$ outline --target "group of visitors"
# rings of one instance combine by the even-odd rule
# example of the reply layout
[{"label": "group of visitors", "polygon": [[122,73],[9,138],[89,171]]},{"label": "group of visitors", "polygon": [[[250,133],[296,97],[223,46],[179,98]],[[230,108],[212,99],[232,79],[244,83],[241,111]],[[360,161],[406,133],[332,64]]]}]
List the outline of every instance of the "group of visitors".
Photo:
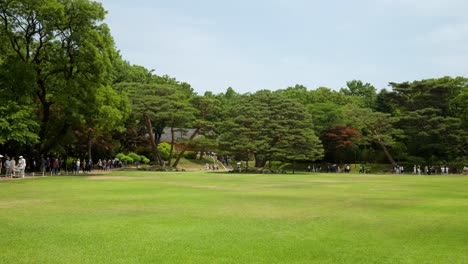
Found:
[{"label": "group of visitors", "polygon": [[121,167],[122,165],[120,160],[116,158],[114,159],[99,159],[97,163],[98,169],[103,171],[107,171],[112,169],[114,168]]},{"label": "group of visitors", "polygon": [[[43,158],[40,165],[40,170],[43,174],[48,173],[52,174],[53,175],[59,175],[64,163],[62,159],[57,157],[58,158],[54,158],[48,157],[47,158]],[[36,167],[35,160],[33,160],[33,165],[32,170],[35,171]]]},{"label": "group of visitors", "polygon": [[93,167],[93,163],[91,159],[90,158],[87,162],[86,159],[79,160],[81,159],[74,159],[72,162],[72,170],[71,170],[73,174],[86,173],[87,173],[91,172]]},{"label": "group of visitors", "polygon": [[225,166],[230,166],[230,158],[227,156],[217,156],[217,160],[223,164]]},{"label": "group of visitors", "polygon": [[320,172],[321,170],[321,166],[319,166],[311,165],[313,166],[309,165],[307,167],[307,171],[310,172]]},{"label": "group of visitors", "polygon": [[437,166],[433,165],[429,166],[427,165],[423,167],[422,167],[419,165],[414,165],[413,170],[413,174],[418,175],[424,174],[427,175],[433,175],[437,174],[448,175],[450,172],[450,167],[446,165]]},{"label": "group of visitors", "polygon": [[[348,164],[344,164],[343,167],[341,167],[337,164],[327,164],[327,165],[323,167],[325,168],[324,172],[331,173],[342,173],[340,172],[350,173],[351,171],[351,166]],[[315,165],[308,165],[307,168],[307,172],[322,172],[322,166],[314,164]],[[364,167],[361,165],[359,172],[360,173],[364,173]]]},{"label": "group of visitors", "polygon": [[[423,166],[414,164],[412,174],[417,175],[449,175],[450,173],[455,174],[461,173],[468,174],[468,166],[464,166],[463,169],[455,167],[451,167],[447,165],[429,165]],[[323,168],[323,172],[332,173],[340,173],[342,172],[347,173],[351,172],[351,167],[348,163],[341,166],[336,164],[326,164]],[[411,173],[411,169],[406,171],[403,165],[397,165],[392,168],[389,172],[396,174],[400,174]],[[306,166],[307,172],[322,172],[322,166],[316,164]],[[370,173],[370,169],[361,164],[358,171],[360,173]]]},{"label": "group of visitors", "polygon": [[404,174],[404,167],[399,165],[396,165],[394,168],[394,173],[397,174]]},{"label": "group of visitors", "polygon": [[336,164],[331,164],[333,165],[328,165],[327,168],[327,172],[330,173],[341,173],[342,171],[341,167]]},{"label": "group of visitors", "polygon": [[[7,156],[4,162],[3,161],[3,156],[0,156],[0,175],[3,177],[19,177],[24,178],[25,176],[26,163],[26,159],[23,158],[23,156],[19,156],[18,161],[17,163],[15,157],[11,157],[11,158]],[[2,168],[5,167],[5,174],[2,173]]]},{"label": "group of visitors", "polygon": [[210,170],[217,171],[219,170],[219,166],[217,164],[213,164],[207,163],[205,165],[206,170]]},{"label": "group of visitors", "polygon": [[98,163],[94,165],[92,159],[74,159],[67,166],[65,160],[60,157],[52,157],[42,158],[40,163],[36,163],[35,159],[31,159],[28,166],[26,166],[26,160],[23,156],[19,156],[17,160],[15,157],[4,157],[0,154],[0,177],[18,177],[25,178],[25,171],[27,170],[33,173],[37,172],[50,175],[60,175],[62,171],[66,173],[79,174],[88,173],[92,171],[93,167],[97,166],[97,169],[105,171],[118,167],[122,167],[122,163],[117,158],[113,159],[99,159]]},{"label": "group of visitors", "polygon": [[[443,175],[448,175],[450,172],[450,167],[446,165],[434,166],[436,165],[427,165],[422,167],[421,165],[414,165],[413,168],[412,174],[415,175],[438,175],[436,174]],[[398,166],[398,165],[394,167],[394,173],[397,174],[404,174],[405,171],[403,166]]]},{"label": "group of visitors", "polygon": [[367,168],[363,165],[361,164],[359,169],[359,173],[363,173],[365,174],[370,173],[370,172],[369,168]]},{"label": "group of visitors", "polygon": [[107,171],[105,170],[110,170],[113,168],[121,166],[120,160],[116,159],[99,159],[96,165],[91,159],[73,159],[71,162],[71,168],[63,168],[64,161],[60,158],[52,159],[49,158],[42,162],[44,163],[45,171],[49,172],[54,175],[60,174],[60,169],[65,169],[73,174],[81,174],[90,173],[97,165],[97,169]]}]

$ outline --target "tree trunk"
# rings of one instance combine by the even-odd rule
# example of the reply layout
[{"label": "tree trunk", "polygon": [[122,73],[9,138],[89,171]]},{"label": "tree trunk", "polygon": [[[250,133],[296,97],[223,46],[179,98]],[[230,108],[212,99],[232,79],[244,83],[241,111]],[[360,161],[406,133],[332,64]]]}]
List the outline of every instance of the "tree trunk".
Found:
[{"label": "tree trunk", "polygon": [[386,147],[382,142],[378,141],[378,144],[381,146],[384,153],[387,158],[391,163],[393,166],[393,167],[397,166],[397,163],[396,163]]},{"label": "tree trunk", "polygon": [[265,167],[266,163],[266,160],[263,158],[261,158],[256,155],[255,156],[255,167],[260,168]]},{"label": "tree trunk", "polygon": [[146,124],[147,132],[149,135],[150,143],[153,153],[154,158],[157,163],[161,166],[163,166],[164,165],[161,157],[159,152],[157,148],[157,146],[153,137],[153,130],[150,118],[148,114],[146,113],[144,113],[145,122]]},{"label": "tree trunk", "polygon": [[[67,164],[68,158],[69,149],[68,145],[65,145],[65,158],[64,163],[65,163],[64,165],[65,173],[68,174],[68,162]],[[42,158],[40,161],[37,162],[42,164]]]},{"label": "tree trunk", "polygon": [[88,156],[90,162],[92,159],[92,139],[90,138],[88,138]]},{"label": "tree trunk", "polygon": [[175,140],[174,133],[174,128],[171,124],[171,144],[169,157],[168,164],[166,165],[171,166],[172,159],[173,155]]},{"label": "tree trunk", "polygon": [[[42,113],[39,135],[40,142],[39,144],[40,148],[39,148],[41,153],[47,154],[49,151],[49,147],[47,140],[46,140],[48,129],[50,118],[50,109],[52,104],[48,102],[47,102],[45,94],[45,88],[41,89],[44,90],[43,95],[41,94],[39,97],[42,107],[41,115]],[[46,144],[43,143],[47,142]]]},{"label": "tree trunk", "polygon": [[[187,145],[184,145],[182,150],[178,155],[173,165],[174,168],[176,168],[180,160],[183,156],[185,152],[187,149]],[[200,129],[198,127],[192,134],[189,139],[189,141],[193,140],[198,133],[199,133]],[[200,157],[202,157],[202,153],[201,151]]]},{"label": "tree trunk", "polygon": [[373,135],[376,136],[377,140],[377,142],[381,147],[384,152],[385,155],[390,162],[393,166],[393,167],[397,166],[397,163],[396,163],[391,155],[385,145],[381,140],[381,139],[378,134],[376,129],[373,129],[371,130]]},{"label": "tree trunk", "polygon": [[207,148],[203,147],[200,152],[200,155],[199,160],[202,160],[204,156],[204,154],[206,150],[206,149]]}]

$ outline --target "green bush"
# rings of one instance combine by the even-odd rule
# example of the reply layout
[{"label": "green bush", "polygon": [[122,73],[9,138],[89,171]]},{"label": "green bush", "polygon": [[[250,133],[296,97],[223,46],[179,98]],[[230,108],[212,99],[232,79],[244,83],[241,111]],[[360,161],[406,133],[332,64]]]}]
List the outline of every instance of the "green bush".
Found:
[{"label": "green bush", "polygon": [[184,154],[184,158],[193,160],[197,158],[197,153],[193,151],[186,151]]},{"label": "green bush", "polygon": [[134,152],[139,154],[140,156],[142,155],[146,157],[151,159],[153,157],[153,153],[151,147],[148,145],[144,145],[146,146],[140,146],[135,148],[134,151]]},{"label": "green bush", "polygon": [[130,152],[128,155],[129,157],[133,159],[134,162],[140,162],[141,160],[141,159],[140,155],[137,154],[133,152]]},{"label": "green bush", "polygon": [[162,159],[164,160],[168,160],[170,155],[170,151],[171,145],[169,143],[163,142],[158,145],[158,149],[160,153]]},{"label": "green bush", "polygon": [[127,163],[128,164],[133,164],[134,161],[133,158],[129,157],[131,156],[123,155],[125,156],[121,156],[120,160]]},{"label": "green bush", "polygon": [[123,160],[123,157],[127,156],[123,153],[118,153],[115,157],[119,159],[119,160]]},{"label": "green bush", "polygon": [[150,162],[150,161],[146,156],[142,155],[140,155],[140,159],[142,163],[147,164],[151,163]]}]

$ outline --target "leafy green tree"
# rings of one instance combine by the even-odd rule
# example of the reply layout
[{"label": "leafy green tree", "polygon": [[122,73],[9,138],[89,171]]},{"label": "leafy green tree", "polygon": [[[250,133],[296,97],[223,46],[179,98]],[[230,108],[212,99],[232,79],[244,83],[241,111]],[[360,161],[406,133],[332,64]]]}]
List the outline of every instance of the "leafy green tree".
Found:
[{"label": "leafy green tree", "polygon": [[[93,109],[97,111],[99,107],[95,101],[96,91],[110,80],[109,75],[114,52],[113,40],[106,25],[100,22],[104,19],[105,11],[99,3],[85,0],[79,1],[35,0],[13,0],[0,2],[0,42],[2,46],[0,50],[0,57],[4,64],[11,66],[12,71],[8,73],[1,70],[0,74],[7,74],[0,79],[11,78],[18,83],[23,82],[21,86],[30,99],[27,103],[36,108],[37,118],[40,128],[38,132],[41,152],[46,153],[55,146],[62,143],[72,133],[74,124],[84,122],[85,113]],[[21,81],[23,75],[28,77]]]},{"label": "leafy green tree", "polygon": [[235,92],[233,88],[232,87],[228,87],[224,95],[224,97],[228,100],[230,100],[234,99],[239,96],[239,93]]},{"label": "leafy green tree", "polygon": [[343,106],[348,104],[353,103],[353,101],[349,96],[345,96],[345,95],[326,87],[320,87],[316,89],[311,91],[310,92],[310,100],[307,104],[326,103],[333,103],[337,105]]},{"label": "leafy green tree", "polygon": [[397,165],[393,157],[387,148],[396,144],[396,138],[402,134],[401,130],[395,128],[394,125],[398,120],[398,119],[387,114],[378,112],[375,112],[368,108],[361,108],[351,105],[345,110],[347,116],[350,120],[354,127],[361,130],[362,139],[380,146],[388,160],[391,164],[395,166]]},{"label": "leafy green tree", "polygon": [[22,145],[31,144],[37,143],[39,139],[37,133],[39,126],[35,119],[33,110],[30,106],[26,105],[21,105],[15,102],[10,101],[0,106],[0,145],[10,142],[18,143]]},{"label": "leafy green tree", "polygon": [[451,99],[449,103],[450,105],[450,112],[453,113],[453,117],[459,118],[462,122],[465,129],[468,130],[468,86],[464,86],[462,90],[457,95],[452,98]]},{"label": "leafy green tree", "polygon": [[395,111],[396,106],[392,105],[391,100],[391,93],[385,89],[383,89],[377,94],[375,104],[375,110],[378,112],[393,114]]},{"label": "leafy green tree", "polygon": [[317,134],[317,135],[321,135],[330,128],[340,124],[344,124],[344,118],[342,108],[343,107],[332,102],[323,102],[321,103],[316,103],[308,105],[308,109],[309,113],[311,113],[314,130]]},{"label": "leafy green tree", "polygon": [[[189,139],[184,142],[183,149],[179,153],[172,167],[177,167],[180,160],[183,156],[187,148],[187,147],[191,145],[191,141],[195,139],[199,135],[203,135],[207,136],[214,131],[216,122],[218,119],[217,114],[219,113],[219,109],[220,101],[216,98],[212,96],[207,95],[203,96],[193,96],[190,98],[190,102],[193,108],[194,116],[195,120],[191,120],[191,128],[195,128],[193,132],[190,136]],[[192,116],[189,113],[188,116]]]},{"label": "leafy green tree", "polygon": [[[166,112],[160,112],[159,117],[158,115],[159,120],[165,120],[162,122],[166,122],[170,128],[171,138],[171,145],[170,154],[168,162],[168,166],[171,166],[171,162],[174,154],[175,138],[175,134],[176,130],[183,130],[187,127],[189,127],[193,124],[195,117],[195,110],[189,102],[187,97],[182,93],[175,93],[170,97],[165,99],[170,103],[167,107]],[[175,163],[175,168],[177,165]]]},{"label": "leafy green tree", "polygon": [[358,80],[347,81],[346,86],[346,87],[340,89],[340,93],[346,96],[350,96],[359,98],[363,103],[363,107],[374,109],[375,109],[375,103],[377,95],[376,90],[376,88],[369,83],[363,83],[362,81]]},{"label": "leafy green tree", "polygon": [[254,155],[261,154],[261,146],[267,147],[268,146],[261,132],[263,127],[261,126],[267,122],[267,106],[254,100],[253,96],[247,95],[243,95],[238,98],[228,110],[221,129],[220,144],[221,149],[230,153],[238,160],[244,160],[248,162]]},{"label": "leafy green tree", "polygon": [[296,101],[269,91],[260,91],[252,95],[243,95],[229,110],[229,115],[223,122],[223,127],[221,135],[220,144],[221,149],[229,152],[235,156],[238,160],[248,160],[254,158],[256,167],[261,167],[265,166],[267,161],[276,160],[313,160],[323,157],[323,149],[319,141],[312,128],[311,118],[304,106]]},{"label": "leafy green tree", "polygon": [[400,126],[405,132],[407,138],[404,142],[410,152],[414,156],[423,157],[424,159],[433,161],[453,160],[461,155],[465,155],[466,151],[468,134],[467,130],[463,129],[461,119],[453,117],[445,117],[440,114],[441,110],[432,108],[424,108],[424,109],[413,111],[409,113],[405,113],[401,118]]},{"label": "leafy green tree", "polygon": [[189,141],[188,145],[193,151],[197,151],[201,153],[200,154],[199,159],[202,160],[204,156],[204,152],[205,153],[209,151],[218,151],[218,145],[219,145],[217,137],[219,135],[213,134],[207,134],[196,137]]},{"label": "leafy green tree", "polygon": [[128,83],[122,83],[114,85],[115,89],[122,91],[128,94],[132,109],[133,117],[143,121],[139,122],[145,125],[146,134],[153,152],[154,159],[159,165],[163,165],[163,160],[158,150],[158,145],[166,123],[156,123],[155,127],[153,124],[156,119],[156,115],[161,109],[162,102],[161,98],[167,93],[169,93],[170,87],[161,87],[154,84]]},{"label": "leafy green tree", "polygon": [[9,59],[0,63],[0,145],[11,144],[11,148],[15,148],[18,144],[23,145],[35,144],[39,142],[39,136],[38,136],[40,125],[35,114],[35,109],[29,96],[30,90],[27,89],[27,84],[32,81],[34,77],[31,73],[29,66],[24,63],[15,61]]},{"label": "leafy green tree", "polygon": [[[118,144],[113,139],[113,133],[125,131],[125,120],[130,116],[130,109],[128,99],[126,95],[113,89],[109,86],[103,86],[96,90],[96,105],[99,106],[96,111],[93,107],[83,118],[83,122],[74,125],[80,133],[79,134],[75,133],[75,137],[79,137],[77,142],[81,141],[84,142],[87,147],[88,158],[92,160],[92,146],[99,147],[104,149],[111,150],[113,146]],[[107,151],[107,156],[112,154]],[[70,144],[74,142],[71,140]]]},{"label": "leafy green tree", "polygon": [[468,92],[468,79],[460,77],[455,78],[447,77],[436,79],[428,79],[419,81],[400,83],[391,83],[393,90],[388,96],[391,103],[399,116],[401,121],[395,124],[404,131],[405,137],[403,141],[409,151],[409,155],[417,157],[421,157],[429,161],[440,161],[453,160],[461,156],[467,156],[468,142],[466,111],[468,104],[467,96]]},{"label": "leafy green tree", "polygon": [[122,83],[114,85],[116,89],[127,93],[131,102],[133,112],[135,117],[142,121],[146,128],[146,133],[153,151],[154,159],[161,165],[163,165],[163,159],[160,154],[157,147],[161,140],[161,137],[164,132],[164,128],[169,127],[171,132],[171,150],[168,159],[170,166],[172,157],[174,151],[173,147],[175,143],[175,133],[177,129],[182,129],[190,126],[195,118],[195,110],[189,102],[190,96],[190,90],[186,85],[182,84],[175,85],[171,84],[160,84],[152,83],[148,84],[134,83]]},{"label": "leafy green tree", "polygon": [[289,87],[283,90],[280,90],[276,92],[278,93],[285,97],[299,102],[305,105],[311,102],[311,93],[306,89],[308,88],[302,85],[297,84],[293,87]]},{"label": "leafy green tree", "polygon": [[267,153],[268,160],[292,161],[294,166],[296,161],[314,161],[323,157],[324,152],[323,147],[319,139],[314,132],[312,123],[312,119],[306,108],[301,104],[295,100],[291,100],[280,97],[273,96],[270,105],[269,121],[264,126],[269,139],[269,144],[271,148]]}]

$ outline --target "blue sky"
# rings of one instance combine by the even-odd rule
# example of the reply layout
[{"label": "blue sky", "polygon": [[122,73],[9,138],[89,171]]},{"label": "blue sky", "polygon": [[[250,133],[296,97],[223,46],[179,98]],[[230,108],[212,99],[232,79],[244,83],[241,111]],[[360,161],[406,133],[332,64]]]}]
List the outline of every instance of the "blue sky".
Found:
[{"label": "blue sky", "polygon": [[301,84],[313,89],[323,86],[338,90],[351,80],[358,79],[372,84],[379,89],[387,87],[388,82],[400,82],[447,76],[468,76],[468,1],[454,0],[360,0],[349,1],[331,0],[326,1],[286,0],[242,0],[232,1],[200,0],[196,1],[172,0],[168,1],[156,0],[100,0],[108,14],[105,22],[109,25],[117,47],[126,61],[155,70],[155,74],[166,74],[191,84],[200,95],[209,90],[215,93],[224,92],[228,86],[241,93],[265,89],[275,90]]}]

